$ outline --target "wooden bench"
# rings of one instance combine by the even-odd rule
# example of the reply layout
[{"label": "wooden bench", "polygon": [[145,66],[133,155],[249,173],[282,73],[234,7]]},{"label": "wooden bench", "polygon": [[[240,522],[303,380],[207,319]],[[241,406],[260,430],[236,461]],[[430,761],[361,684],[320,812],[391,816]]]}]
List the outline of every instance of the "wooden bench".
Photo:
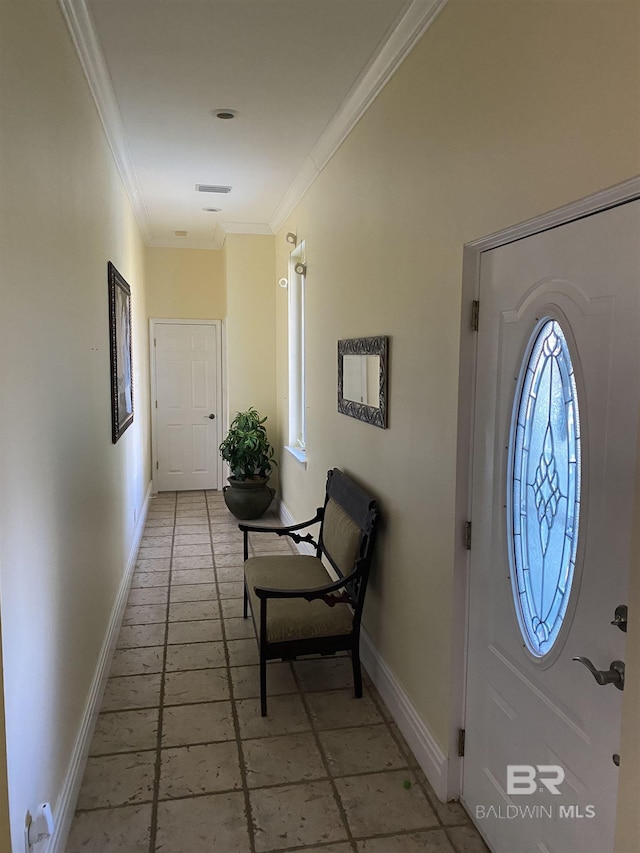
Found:
[{"label": "wooden bench", "polygon": [[[351,653],[355,696],[362,697],[362,682],[359,651],[360,624],[368,578],[378,516],[376,500],[340,470],[333,469],[328,472],[324,504],[309,521],[285,527],[270,527],[239,524],[244,538],[244,618],[250,607],[259,649],[260,669],[261,715],[267,716],[266,681],[267,661],[273,659],[292,660],[301,655],[318,654],[326,655],[345,650]],[[249,533],[287,536],[297,543],[310,542],[315,548],[315,555],[281,554],[249,557]],[[297,532],[318,522],[320,526],[317,542],[311,534],[301,535]],[[327,570],[332,569],[337,580]]]}]

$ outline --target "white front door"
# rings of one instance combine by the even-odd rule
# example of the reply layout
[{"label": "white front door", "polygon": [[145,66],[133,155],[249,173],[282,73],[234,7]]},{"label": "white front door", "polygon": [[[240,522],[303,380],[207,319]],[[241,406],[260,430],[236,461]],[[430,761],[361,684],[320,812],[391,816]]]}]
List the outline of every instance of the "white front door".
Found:
[{"label": "white front door", "polygon": [[609,671],[611,662],[625,659],[625,633],[611,624],[617,606],[627,604],[640,382],[640,202],[631,202],[484,253],[481,262],[472,502],[473,535],[470,568],[466,732],[462,801],[495,853],[608,853],[613,850],[622,694],[613,683],[602,685],[575,657],[589,658],[598,670]]},{"label": "white front door", "polygon": [[156,438],[154,445],[156,460],[155,481],[158,491],[171,490],[218,489],[220,404],[219,323],[210,322],[151,321],[155,340],[155,412]]}]

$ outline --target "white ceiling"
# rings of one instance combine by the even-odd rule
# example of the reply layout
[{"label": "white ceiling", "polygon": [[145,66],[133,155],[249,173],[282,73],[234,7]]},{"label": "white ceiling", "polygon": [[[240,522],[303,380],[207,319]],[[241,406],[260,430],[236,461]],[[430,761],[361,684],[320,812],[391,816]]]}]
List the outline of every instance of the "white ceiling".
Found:
[{"label": "white ceiling", "polygon": [[[148,245],[219,248],[226,232],[274,233],[375,96],[447,0],[60,0],[141,230]],[[231,185],[232,191],[227,195],[196,192],[196,183]],[[216,119],[211,112],[223,108],[238,111],[235,120]],[[220,213],[203,212],[203,207],[220,207]],[[174,231],[187,231],[187,236],[177,237]]]}]

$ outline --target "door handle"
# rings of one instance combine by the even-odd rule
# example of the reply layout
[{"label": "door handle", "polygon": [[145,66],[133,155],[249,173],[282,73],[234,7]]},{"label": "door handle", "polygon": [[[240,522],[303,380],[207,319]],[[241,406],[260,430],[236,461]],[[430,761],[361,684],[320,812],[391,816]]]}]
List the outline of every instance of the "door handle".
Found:
[{"label": "door handle", "polygon": [[204,416],[203,417],[203,418],[207,418],[211,420],[215,419],[215,414],[213,413],[208,414],[210,415]]},{"label": "door handle", "polygon": [[624,690],[625,670],[625,665],[623,661],[617,660],[612,661],[610,665],[610,669],[606,671],[602,670],[598,670],[588,658],[581,656],[573,657],[573,660],[581,663],[591,672],[598,684],[602,686],[611,683],[620,690]]}]

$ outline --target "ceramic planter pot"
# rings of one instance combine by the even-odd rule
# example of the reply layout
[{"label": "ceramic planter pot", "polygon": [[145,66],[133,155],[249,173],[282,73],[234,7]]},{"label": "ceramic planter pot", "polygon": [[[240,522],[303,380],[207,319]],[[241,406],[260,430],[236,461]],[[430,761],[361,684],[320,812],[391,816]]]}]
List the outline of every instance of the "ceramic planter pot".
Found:
[{"label": "ceramic planter pot", "polygon": [[228,477],[229,485],[223,487],[223,493],[226,505],[232,514],[238,519],[245,520],[258,519],[266,512],[276,491],[267,485],[269,477],[257,477],[244,480]]}]

